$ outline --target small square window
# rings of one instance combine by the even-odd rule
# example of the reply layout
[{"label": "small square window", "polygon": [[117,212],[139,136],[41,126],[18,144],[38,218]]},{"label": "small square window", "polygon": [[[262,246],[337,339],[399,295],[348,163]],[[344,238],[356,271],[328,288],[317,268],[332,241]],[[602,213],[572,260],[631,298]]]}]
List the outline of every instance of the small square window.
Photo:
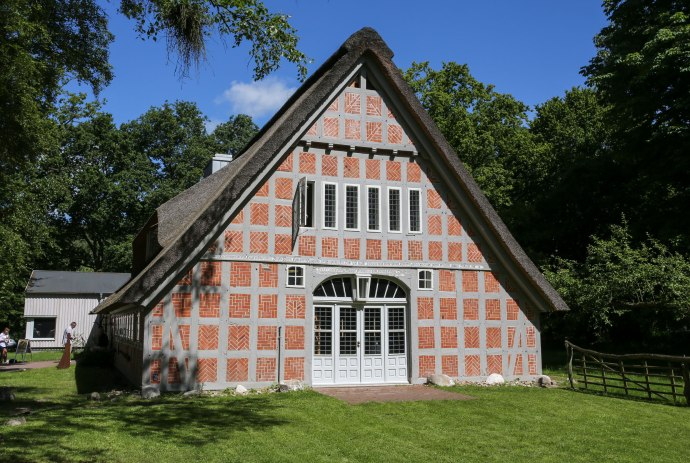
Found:
[{"label": "small square window", "polygon": [[420,270],[418,273],[418,290],[433,290],[433,272],[430,270]]},{"label": "small square window", "polygon": [[286,287],[304,287],[304,266],[288,266],[287,271],[287,282]]}]

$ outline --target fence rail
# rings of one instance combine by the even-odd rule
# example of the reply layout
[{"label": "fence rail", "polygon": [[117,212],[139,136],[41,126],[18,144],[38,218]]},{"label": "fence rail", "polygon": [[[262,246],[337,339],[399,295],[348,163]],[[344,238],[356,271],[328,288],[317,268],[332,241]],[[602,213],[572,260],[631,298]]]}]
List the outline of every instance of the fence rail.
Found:
[{"label": "fence rail", "polygon": [[616,394],[690,405],[690,357],[652,354],[629,354],[621,355],[602,353],[582,348],[566,341],[565,345],[568,359],[568,376],[571,389],[581,388],[608,394]]}]

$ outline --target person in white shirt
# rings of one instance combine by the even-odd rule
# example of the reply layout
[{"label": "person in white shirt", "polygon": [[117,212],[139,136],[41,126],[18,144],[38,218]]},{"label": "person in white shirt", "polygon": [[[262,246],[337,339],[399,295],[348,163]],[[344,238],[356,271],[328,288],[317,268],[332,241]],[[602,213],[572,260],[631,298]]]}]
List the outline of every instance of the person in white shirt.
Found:
[{"label": "person in white shirt", "polygon": [[7,348],[9,344],[10,339],[9,332],[10,331],[9,327],[5,327],[3,331],[0,334],[0,342],[1,356],[0,360],[3,364],[7,362]]},{"label": "person in white shirt", "polygon": [[62,343],[64,347],[66,345],[69,340],[70,344],[73,338],[73,331],[74,329],[77,325],[77,323],[73,321],[64,331],[63,336]]}]

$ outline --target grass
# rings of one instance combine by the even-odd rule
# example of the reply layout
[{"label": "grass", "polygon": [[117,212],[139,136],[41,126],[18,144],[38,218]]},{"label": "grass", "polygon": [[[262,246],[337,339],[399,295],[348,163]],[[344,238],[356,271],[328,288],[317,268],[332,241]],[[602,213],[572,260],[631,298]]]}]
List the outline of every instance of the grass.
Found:
[{"label": "grass", "polygon": [[[629,462],[635,461],[674,462],[687,459],[687,441],[690,436],[690,408],[627,400],[565,390],[516,387],[455,387],[451,389],[472,396],[479,400],[349,405],[311,391],[276,394],[184,398],[176,393],[147,401],[131,395],[112,401],[91,402],[77,392],[109,388],[114,377],[110,370],[72,366],[69,370],[45,369],[0,374],[0,386],[15,386],[17,399],[14,403],[0,402],[0,414],[6,418],[17,407],[27,406],[34,410],[22,427],[0,427],[2,456],[9,461],[44,462],[146,462],[150,461],[265,462],[449,461],[478,462],[506,461]],[[552,370],[552,375],[558,377],[559,370]]]}]

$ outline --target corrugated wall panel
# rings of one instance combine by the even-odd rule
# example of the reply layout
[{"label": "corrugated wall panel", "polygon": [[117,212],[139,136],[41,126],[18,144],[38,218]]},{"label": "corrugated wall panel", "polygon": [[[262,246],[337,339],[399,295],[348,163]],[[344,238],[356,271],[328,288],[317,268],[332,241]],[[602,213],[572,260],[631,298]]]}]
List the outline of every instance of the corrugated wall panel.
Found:
[{"label": "corrugated wall panel", "polygon": [[[26,318],[43,317],[56,317],[55,339],[51,340],[31,340],[32,348],[62,347],[62,335],[66,327],[73,321],[77,322],[77,326],[74,331],[76,335],[84,336],[85,341],[96,334],[95,326],[96,316],[88,313],[100,302],[96,296],[75,297],[35,296],[27,296],[25,300],[25,309],[24,313]],[[29,331],[29,324],[27,324],[27,333],[21,333],[22,338],[32,339]],[[14,337],[20,337],[19,333],[13,332]]]}]

